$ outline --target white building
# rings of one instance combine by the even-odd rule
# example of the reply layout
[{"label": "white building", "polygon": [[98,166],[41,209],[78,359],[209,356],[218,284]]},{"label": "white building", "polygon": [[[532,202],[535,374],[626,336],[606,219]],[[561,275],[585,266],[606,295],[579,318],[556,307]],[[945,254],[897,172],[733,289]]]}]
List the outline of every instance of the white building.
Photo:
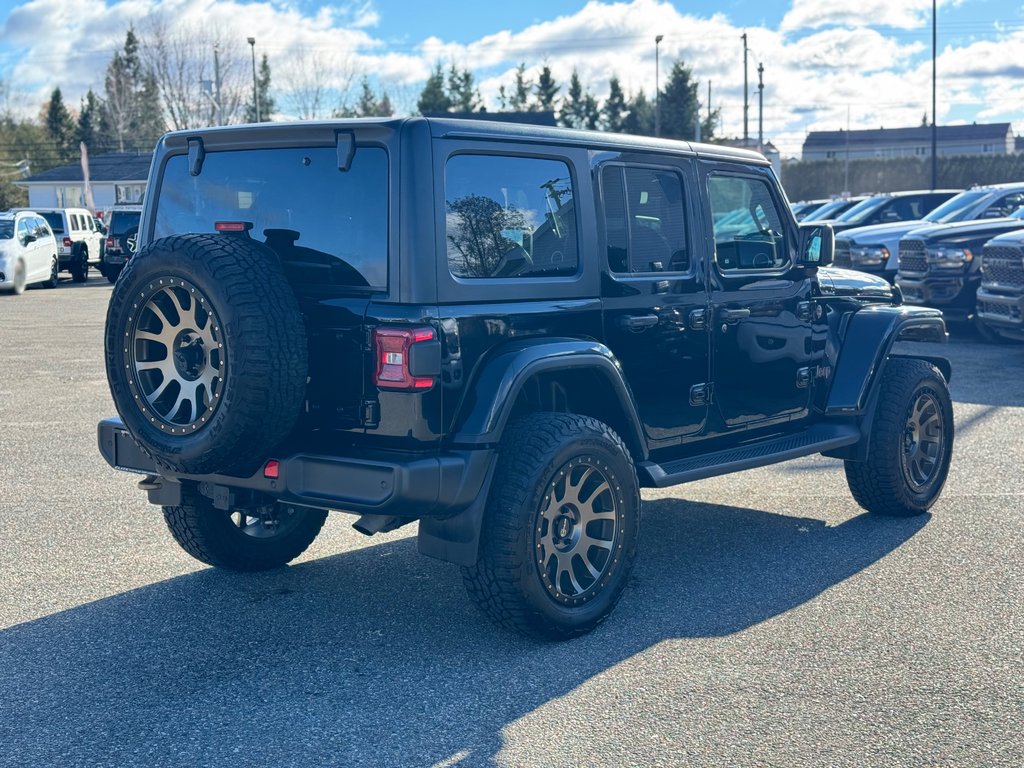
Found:
[{"label": "white building", "polygon": [[[909,157],[927,158],[931,156],[931,126],[921,126],[911,128],[823,131],[810,131],[803,144],[802,157],[803,161],[824,160],[850,160]],[[1010,123],[937,126],[936,133],[937,156],[978,155],[1006,155],[1015,152],[1015,143]]]},{"label": "white building", "polygon": [[[141,203],[145,189],[153,153],[125,153],[98,154],[89,161],[90,183],[95,210],[100,211],[108,209],[117,203]],[[85,207],[85,199],[83,175],[81,163],[53,168],[15,183],[19,186],[27,188],[29,197],[28,208]]]}]

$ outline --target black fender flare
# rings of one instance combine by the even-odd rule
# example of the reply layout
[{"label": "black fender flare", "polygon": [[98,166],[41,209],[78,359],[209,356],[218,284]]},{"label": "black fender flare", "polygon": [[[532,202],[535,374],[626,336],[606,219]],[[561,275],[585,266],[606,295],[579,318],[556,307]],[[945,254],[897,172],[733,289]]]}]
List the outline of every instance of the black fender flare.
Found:
[{"label": "black fender flare", "polygon": [[856,312],[849,321],[825,411],[826,417],[852,418],[859,422],[862,438],[858,443],[823,455],[844,459],[866,460],[872,420],[878,401],[881,380],[887,363],[894,358],[922,359],[936,366],[948,384],[952,376],[952,367],[948,359],[940,355],[891,354],[892,347],[898,341],[948,342],[948,335],[941,311],[933,308],[900,306],[872,306]]},{"label": "black fender flare", "polygon": [[[498,444],[517,399],[526,383],[537,374],[573,370],[589,370],[603,377],[610,387],[625,418],[614,426],[627,433],[621,435],[638,462],[647,459],[647,450],[634,397],[624,378],[621,367],[611,350],[598,341],[567,338],[546,338],[513,341],[496,350],[477,372],[466,388],[454,422],[453,444],[467,447]],[[486,397],[475,397],[476,392],[488,393]]]}]

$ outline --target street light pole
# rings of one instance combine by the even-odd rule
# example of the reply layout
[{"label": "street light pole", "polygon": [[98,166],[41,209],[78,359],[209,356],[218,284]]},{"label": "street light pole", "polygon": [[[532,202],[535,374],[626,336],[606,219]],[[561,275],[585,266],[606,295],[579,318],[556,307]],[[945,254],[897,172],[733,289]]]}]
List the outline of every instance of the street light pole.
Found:
[{"label": "street light pole", "polygon": [[937,131],[936,98],[937,83],[936,72],[936,44],[937,32],[936,9],[936,0],[933,0],[932,47],[932,116],[931,139],[931,188],[935,190],[938,186],[937,153]]},{"label": "street light pole", "polygon": [[255,50],[255,37],[248,37],[247,41],[251,48],[252,54],[253,95],[254,105],[254,112],[256,123],[261,122],[260,109],[256,71]]},{"label": "street light pole", "polygon": [[655,107],[655,136],[660,138],[661,132],[660,99],[660,91],[659,76],[660,72],[659,51],[659,45],[664,36],[660,34],[655,37],[656,51],[656,78]]},{"label": "street light pole", "polygon": [[758,150],[763,152],[763,92],[764,88],[763,75],[764,70],[763,63],[759,62],[757,71],[759,79],[758,87],[759,93],[759,101],[758,144]]},{"label": "street light pole", "polygon": [[744,126],[743,136],[744,140],[744,146],[747,146],[749,139],[749,129],[748,125],[749,109],[748,67],[747,54],[748,54],[747,39],[747,34],[745,31],[741,36],[743,43],[744,92],[743,120]]}]

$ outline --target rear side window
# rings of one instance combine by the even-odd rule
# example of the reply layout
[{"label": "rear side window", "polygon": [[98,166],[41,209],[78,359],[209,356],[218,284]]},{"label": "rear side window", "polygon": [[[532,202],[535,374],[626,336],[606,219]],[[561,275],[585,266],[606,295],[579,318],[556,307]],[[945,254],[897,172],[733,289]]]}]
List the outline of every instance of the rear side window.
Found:
[{"label": "rear side window", "polygon": [[602,170],[602,185],[609,264],[612,271],[620,273],[684,272],[689,270],[690,262],[687,246],[682,180],[675,171],[635,167],[606,166]]},{"label": "rear side window", "polygon": [[385,149],[377,147],[358,147],[348,171],[339,171],[336,147],[207,152],[200,176],[190,176],[186,155],[169,157],[164,169],[156,207],[154,238],[184,233],[213,233],[217,222],[243,222],[251,225],[249,236],[273,249],[281,258],[291,281],[301,286],[387,288],[388,161]]},{"label": "rear side window", "polygon": [[484,155],[458,155],[449,159],[446,169],[445,187],[447,259],[451,273],[458,278],[538,278],[575,275],[579,263],[574,189],[568,166],[562,161],[536,158]]}]

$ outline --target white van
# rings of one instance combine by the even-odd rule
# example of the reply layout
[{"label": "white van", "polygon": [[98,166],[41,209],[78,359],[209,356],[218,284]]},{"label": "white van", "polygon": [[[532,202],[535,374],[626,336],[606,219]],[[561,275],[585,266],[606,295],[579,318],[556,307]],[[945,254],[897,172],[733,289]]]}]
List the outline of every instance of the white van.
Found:
[{"label": "white van", "polygon": [[59,263],[56,241],[47,222],[39,215],[31,211],[0,212],[0,291],[21,295],[27,285],[39,284],[49,288],[57,287]]},{"label": "white van", "polygon": [[90,211],[83,208],[65,208],[43,209],[38,208],[33,211],[43,216],[48,223],[57,241],[59,261],[59,268],[70,272],[74,282],[85,282],[88,278],[89,265],[99,265],[102,253],[102,246],[104,235]]}]

